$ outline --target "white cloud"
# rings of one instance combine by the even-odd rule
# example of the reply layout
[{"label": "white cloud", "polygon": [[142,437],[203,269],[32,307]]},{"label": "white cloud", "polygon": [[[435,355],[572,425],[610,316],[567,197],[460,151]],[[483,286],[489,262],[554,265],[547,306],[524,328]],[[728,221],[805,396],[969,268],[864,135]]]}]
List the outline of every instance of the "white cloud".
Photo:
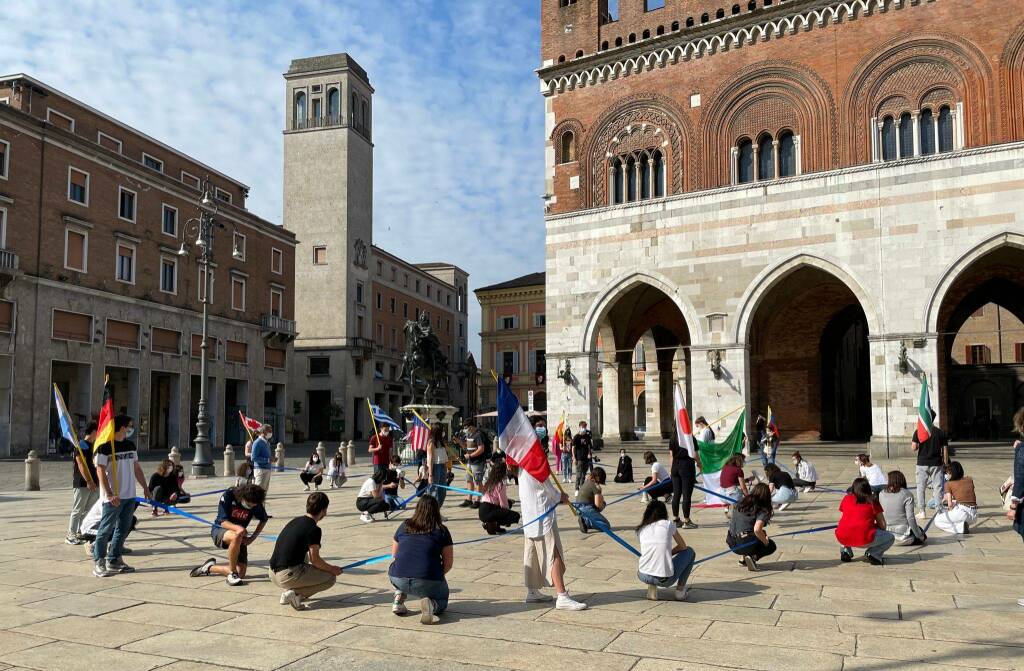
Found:
[{"label": "white cloud", "polygon": [[[28,73],[250,185],[249,209],[280,224],[284,72],[293,58],[346,51],[365,68],[376,91],[374,99],[375,243],[410,261],[450,261],[469,271],[473,288],[543,269],[543,106],[533,72],[539,61],[539,21],[535,2],[489,2],[454,0],[339,3],[330,1],[242,3],[184,1],[152,2],[122,0],[103,2],[0,2],[0,21],[6,28],[2,71]],[[475,299],[470,300],[471,349],[479,356],[479,311]]]}]

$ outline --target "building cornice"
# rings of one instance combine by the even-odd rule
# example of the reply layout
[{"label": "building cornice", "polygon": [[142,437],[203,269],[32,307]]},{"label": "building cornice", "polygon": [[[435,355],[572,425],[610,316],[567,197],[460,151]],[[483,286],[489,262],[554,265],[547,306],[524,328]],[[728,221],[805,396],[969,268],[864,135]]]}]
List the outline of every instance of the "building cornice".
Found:
[{"label": "building cornice", "polygon": [[788,11],[786,5],[780,6],[779,12],[743,22],[731,17],[720,19],[721,26],[710,24],[700,33],[673,34],[595,54],[563,64],[542,68],[536,72],[541,80],[541,94],[548,96],[581,87],[599,84],[620,78],[737,48],[760,41],[775,39],[835,23],[856,19],[935,0],[821,0],[802,3]]}]

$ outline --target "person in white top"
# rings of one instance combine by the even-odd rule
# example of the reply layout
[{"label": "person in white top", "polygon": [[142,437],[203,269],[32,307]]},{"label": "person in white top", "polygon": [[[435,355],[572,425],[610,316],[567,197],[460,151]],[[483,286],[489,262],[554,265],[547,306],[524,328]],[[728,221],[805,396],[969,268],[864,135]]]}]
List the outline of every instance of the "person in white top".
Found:
[{"label": "person in white top", "polygon": [[645,503],[652,499],[658,499],[658,497],[671,495],[672,491],[671,477],[667,469],[661,465],[652,451],[646,451],[644,454],[644,462],[651,468],[651,475],[645,478],[644,482],[640,489],[646,490],[642,496],[642,501]]},{"label": "person in white top", "polygon": [[715,434],[708,424],[706,420],[703,416],[698,416],[694,423],[697,430],[697,432],[693,437],[698,441],[704,443],[712,443],[715,439]]},{"label": "person in white top", "polygon": [[792,462],[796,472],[795,477],[793,479],[795,487],[803,487],[804,493],[815,490],[818,475],[814,466],[811,462],[803,459],[799,451],[795,451],[792,456]]},{"label": "person in white top", "polygon": [[585,610],[587,605],[571,598],[565,586],[564,578],[565,570],[564,553],[558,532],[556,510],[544,515],[554,506],[570,503],[568,496],[558,492],[550,478],[541,483],[523,469],[519,481],[519,492],[521,500],[522,517],[526,523],[524,527],[524,579],[527,590],[526,603],[550,602],[552,598],[539,590],[546,586],[554,586],[558,594],[555,607],[561,610]]},{"label": "person in white top", "polygon": [[669,521],[667,507],[663,502],[656,500],[648,504],[641,522],[636,531],[639,540],[641,554],[638,564],[638,579],[647,586],[647,599],[658,600],[658,587],[670,588],[675,586],[675,600],[684,601],[687,591],[686,582],[692,570],[695,560],[695,551],[686,545],[685,541],[673,523]]},{"label": "person in white top", "polygon": [[888,483],[888,478],[880,466],[872,463],[868,454],[862,453],[857,456],[855,462],[859,468],[861,476],[867,479],[873,493],[876,495],[884,489]]}]

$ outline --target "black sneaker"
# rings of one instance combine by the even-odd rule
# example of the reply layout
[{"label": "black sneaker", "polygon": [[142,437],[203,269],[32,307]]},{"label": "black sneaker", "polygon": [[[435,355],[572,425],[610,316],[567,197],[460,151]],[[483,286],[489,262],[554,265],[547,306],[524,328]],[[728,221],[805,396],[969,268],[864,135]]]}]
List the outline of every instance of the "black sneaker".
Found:
[{"label": "black sneaker", "polygon": [[840,553],[840,558],[841,562],[847,563],[853,561],[853,555],[852,551],[844,549]]},{"label": "black sneaker", "polygon": [[97,577],[108,577],[115,574],[108,570],[105,560],[99,560],[94,563],[93,575]]},{"label": "black sneaker", "polygon": [[71,545],[81,545],[85,543],[85,540],[81,538],[77,535],[68,534],[65,539],[65,543]]},{"label": "black sneaker", "polygon": [[120,558],[116,560],[108,560],[106,564],[108,572],[120,574],[135,572],[135,568],[124,563]]},{"label": "black sneaker", "polygon": [[867,560],[871,565],[880,566],[884,565],[884,561],[869,554],[867,554],[866,557]]},{"label": "black sneaker", "polygon": [[211,557],[207,559],[204,563],[194,568],[190,572],[190,577],[201,577],[210,575],[210,569],[216,563],[216,559]]},{"label": "black sneaker", "polygon": [[585,521],[582,515],[577,515],[577,520],[580,531],[585,534],[588,532],[588,529]]},{"label": "black sneaker", "polygon": [[459,507],[465,508],[467,507],[471,507],[472,505],[472,501],[468,500],[464,500],[460,505]]},{"label": "black sneaker", "polygon": [[683,522],[680,518],[675,518],[674,521],[676,528],[682,528],[683,526]]},{"label": "black sneaker", "polygon": [[683,528],[688,529],[694,529],[699,528],[697,524],[689,520],[687,520],[683,522]]}]

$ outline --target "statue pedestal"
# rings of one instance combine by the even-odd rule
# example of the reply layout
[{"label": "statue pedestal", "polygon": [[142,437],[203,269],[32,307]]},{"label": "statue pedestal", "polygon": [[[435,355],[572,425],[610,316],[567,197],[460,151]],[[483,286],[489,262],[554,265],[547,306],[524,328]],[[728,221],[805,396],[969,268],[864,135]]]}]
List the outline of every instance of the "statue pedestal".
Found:
[{"label": "statue pedestal", "polygon": [[432,424],[439,422],[450,429],[453,417],[458,412],[458,408],[450,405],[414,404],[409,404],[400,409],[405,414],[410,414],[414,411],[422,419]]}]

